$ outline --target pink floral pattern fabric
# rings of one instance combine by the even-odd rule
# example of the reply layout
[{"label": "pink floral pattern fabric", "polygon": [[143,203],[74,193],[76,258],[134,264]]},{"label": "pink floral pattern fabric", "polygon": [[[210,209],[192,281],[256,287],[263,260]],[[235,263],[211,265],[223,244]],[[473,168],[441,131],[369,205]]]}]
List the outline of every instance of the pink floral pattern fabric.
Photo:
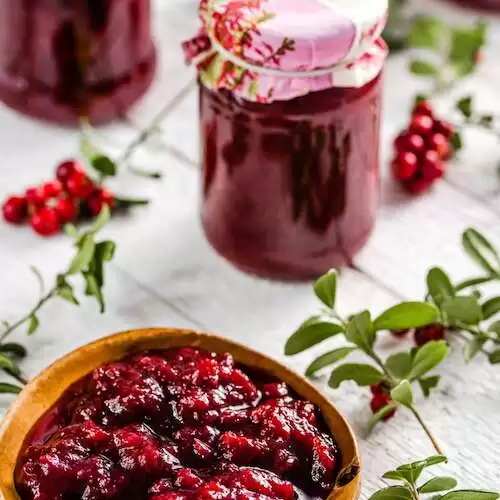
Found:
[{"label": "pink floral pattern fabric", "polygon": [[[387,48],[380,38],[388,13],[385,9],[373,21],[361,27],[352,20],[335,11],[320,0],[279,0],[227,0],[214,6],[213,0],[200,0],[200,15],[202,27],[196,36],[182,45],[188,62],[196,65],[201,83],[211,89],[227,89],[243,99],[259,102],[291,99],[308,93],[336,86],[345,87],[359,87],[369,82],[380,73],[387,55]],[[344,58],[359,51],[361,56],[349,61]],[[304,27],[314,21],[309,33]]]}]

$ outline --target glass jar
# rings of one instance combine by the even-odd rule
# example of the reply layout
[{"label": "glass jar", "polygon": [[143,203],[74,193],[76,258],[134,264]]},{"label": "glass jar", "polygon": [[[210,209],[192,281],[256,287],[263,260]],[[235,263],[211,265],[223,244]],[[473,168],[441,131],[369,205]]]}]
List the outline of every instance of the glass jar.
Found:
[{"label": "glass jar", "polygon": [[0,0],[0,99],[20,112],[40,118],[65,124],[77,122],[80,117],[88,117],[92,123],[104,122],[122,115],[147,89],[153,79],[156,62],[150,27],[150,0]]},{"label": "glass jar", "polygon": [[[329,269],[351,263],[354,255],[365,245],[374,226],[379,192],[379,142],[382,70],[387,51],[379,37],[385,22],[384,0],[347,3],[336,0],[315,0],[305,3],[300,0],[244,0],[236,2],[220,0],[224,6],[205,13],[207,30],[205,38],[199,35],[188,48],[187,53],[198,62],[203,175],[202,225],[209,242],[220,254],[245,271],[265,277],[288,280],[299,280],[317,277]],[[372,16],[366,15],[362,5],[370,5]],[[339,4],[348,11],[339,17]],[[357,16],[362,18],[362,26],[357,26]]]},{"label": "glass jar", "polygon": [[267,277],[291,279],[304,279],[318,276],[330,268],[350,263],[353,257],[367,242],[375,221],[379,187],[379,128],[381,105],[381,76],[360,88],[331,88],[287,101],[276,101],[267,105],[238,100],[228,91],[212,91],[200,85],[200,109],[203,143],[203,198],[202,221],[208,240],[219,253],[244,270]]}]

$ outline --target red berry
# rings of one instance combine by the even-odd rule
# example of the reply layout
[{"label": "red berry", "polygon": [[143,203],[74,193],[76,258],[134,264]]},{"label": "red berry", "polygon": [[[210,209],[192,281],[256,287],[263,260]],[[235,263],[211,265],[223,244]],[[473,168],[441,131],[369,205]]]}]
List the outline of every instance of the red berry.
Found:
[{"label": "red berry", "polygon": [[417,195],[422,194],[430,188],[434,182],[434,180],[430,179],[416,178],[418,179],[412,179],[405,183],[406,190],[412,194]]},{"label": "red berry", "polygon": [[419,156],[424,153],[425,149],[425,142],[422,136],[415,134],[410,134],[407,139],[407,150]]},{"label": "red berry", "polygon": [[425,154],[424,159],[422,165],[422,174],[425,179],[433,181],[443,176],[445,170],[443,162],[438,152],[433,150],[428,150]]},{"label": "red berry", "polygon": [[63,162],[57,167],[56,172],[56,177],[61,183],[66,184],[66,183],[74,173],[79,172],[83,172],[78,161],[74,160],[68,160]]},{"label": "red berry", "polygon": [[41,189],[37,187],[31,187],[26,190],[25,195],[27,201],[30,206],[37,207],[43,206],[46,200],[45,196]]},{"label": "red berry", "polygon": [[395,159],[392,165],[394,175],[397,179],[402,180],[406,180],[411,178],[416,173],[418,165],[418,160],[415,154],[411,152],[403,152]]},{"label": "red berry", "polygon": [[94,191],[95,187],[93,183],[86,175],[86,174],[80,171],[75,171],[71,176],[66,182],[66,186],[68,191],[73,197],[81,199],[86,199],[91,196]]},{"label": "red berry", "polygon": [[75,201],[68,197],[63,197],[59,199],[54,207],[62,223],[66,223],[75,221],[78,216],[78,209],[77,205]]},{"label": "red berry", "polygon": [[439,324],[434,324],[424,327],[415,329],[414,339],[417,346],[422,346],[426,344],[431,341],[437,341],[445,339],[445,329],[443,325]]},{"label": "red berry", "polygon": [[6,221],[14,224],[18,224],[22,223],[27,215],[27,203],[26,198],[19,196],[11,196],[3,203],[2,208],[3,216]]},{"label": "red berry", "polygon": [[443,135],[439,133],[434,133],[429,139],[429,148],[435,151],[439,154],[440,158],[445,160],[449,159],[451,151],[450,145],[448,139]]},{"label": "red berry", "polygon": [[400,133],[394,140],[394,147],[396,152],[398,153],[403,152],[406,150],[408,134],[405,130],[404,132]]},{"label": "red berry", "polygon": [[433,128],[434,132],[441,134],[447,139],[450,140],[454,132],[453,126],[447,122],[445,121],[440,120],[436,120],[434,123],[434,127]]},{"label": "red berry", "polygon": [[374,395],[381,394],[387,394],[388,390],[388,388],[384,382],[380,382],[380,383],[373,385],[370,386],[371,393]]},{"label": "red berry", "polygon": [[392,330],[391,333],[394,337],[398,338],[402,338],[406,336],[410,331],[409,329],[404,329],[402,330]]},{"label": "red berry", "polygon": [[39,234],[43,236],[47,236],[52,235],[60,231],[60,220],[57,212],[54,208],[48,207],[43,207],[36,212],[31,218],[31,224],[34,230]]},{"label": "red berry", "polygon": [[63,187],[60,181],[55,180],[48,182],[44,183],[40,188],[43,198],[46,200],[57,197],[62,191]]},{"label": "red berry", "polygon": [[87,200],[87,204],[90,212],[92,216],[97,216],[101,211],[104,205],[111,207],[114,203],[114,196],[110,192],[105,189],[101,189],[94,192],[91,197]]},{"label": "red berry", "polygon": [[429,135],[433,128],[434,122],[432,118],[428,116],[424,115],[415,115],[412,119],[409,130],[413,133],[418,135],[425,136]]},{"label": "red berry", "polygon": [[[373,396],[370,406],[373,413],[376,413],[383,408],[389,404],[393,403],[393,401],[388,394],[384,393],[378,393]],[[396,414],[396,409],[394,409],[383,418],[384,422],[390,419]]]},{"label": "red berry", "polygon": [[431,118],[433,118],[433,109],[430,103],[426,101],[419,101],[415,106],[413,110],[413,115],[416,116],[418,115],[423,116],[427,116]]}]

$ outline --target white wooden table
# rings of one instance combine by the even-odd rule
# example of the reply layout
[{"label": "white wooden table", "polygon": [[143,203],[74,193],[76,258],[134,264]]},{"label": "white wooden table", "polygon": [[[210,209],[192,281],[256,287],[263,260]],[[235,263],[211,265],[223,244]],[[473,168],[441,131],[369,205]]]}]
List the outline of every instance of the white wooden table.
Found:
[{"label": "white wooden table", "polygon": [[[200,328],[218,332],[281,359],[285,339],[317,306],[310,285],[271,283],[241,274],[214,253],[203,237],[198,218],[199,185],[196,92],[193,70],[185,68],[178,44],[193,32],[197,24],[195,0],[165,0],[159,5],[156,17],[162,64],[157,83],[133,116],[137,124],[145,124],[164,103],[171,103],[171,110],[163,125],[163,135],[152,145],[139,151],[135,158],[138,165],[165,171],[164,181],[157,183],[122,174],[110,187],[121,193],[152,197],[153,203],[111,223],[104,232],[118,242],[118,253],[108,269],[106,295],[109,310],[101,317],[92,301],[84,301],[80,308],[55,300],[40,313],[41,327],[36,336],[27,339],[22,331],[15,336],[30,347],[30,355],[22,367],[29,378],[62,354],[89,341],[125,329],[148,326],[172,326]],[[424,197],[409,199],[392,183],[384,168],[383,197],[376,230],[367,248],[354,260],[359,270],[344,270],[340,283],[339,302],[344,314],[369,307],[375,314],[402,298],[422,298],[426,271],[432,265],[441,265],[458,279],[474,271],[459,245],[461,231],[471,224],[486,233],[500,245],[500,180],[496,170],[500,154],[500,144],[479,134],[469,134],[469,146],[445,179]],[[451,463],[442,469],[457,475],[464,487],[500,489],[500,367],[491,367],[480,357],[466,367],[462,361],[460,345],[454,345],[454,351],[446,363],[442,386],[431,400],[418,400],[422,412],[443,445]],[[20,116],[0,105],[0,198],[50,177],[57,161],[76,154],[78,140],[76,131],[56,128]],[[339,391],[331,392],[331,397],[353,425],[360,439],[364,466],[363,499],[383,484],[378,477],[392,466],[434,453],[414,418],[403,412],[367,439],[363,429],[369,414],[369,392],[346,383]],[[15,319],[36,301],[37,287],[28,266],[37,264],[48,281],[65,266],[72,252],[66,236],[43,240],[27,229],[20,229],[1,223],[0,228],[0,319]],[[385,166],[391,149],[391,138],[406,122],[413,93],[423,85],[406,72],[407,55],[398,55],[390,59],[386,76],[386,91],[383,137]],[[496,25],[486,55],[487,64],[455,92],[473,91],[484,109],[500,115],[500,69],[497,62],[500,49],[500,21]],[[115,125],[98,131],[100,143],[117,154],[135,134],[127,127]],[[451,13],[448,7],[422,1],[447,18],[470,21],[471,16]],[[284,361],[301,371],[313,357],[313,352]],[[6,410],[12,398],[0,395],[0,411]],[[398,346],[393,338],[381,341],[387,351]],[[441,104],[451,106],[454,96],[450,96]]]}]

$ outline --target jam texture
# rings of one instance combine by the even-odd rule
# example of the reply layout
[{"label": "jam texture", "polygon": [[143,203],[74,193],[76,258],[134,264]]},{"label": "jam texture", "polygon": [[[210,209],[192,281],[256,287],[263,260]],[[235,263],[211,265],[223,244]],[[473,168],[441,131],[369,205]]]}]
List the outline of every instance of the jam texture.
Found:
[{"label": "jam texture", "polygon": [[267,277],[283,279],[307,279],[321,275],[330,268],[352,263],[353,257],[365,244],[373,228],[378,201],[379,185],[379,137],[381,102],[381,75],[360,88],[332,88],[312,93],[286,101],[263,103],[246,101],[225,90],[213,91],[200,84],[200,107],[204,176],[202,221],[207,238],[218,252],[243,270]]},{"label": "jam texture", "polygon": [[218,355],[194,348],[176,348],[164,352],[144,353],[102,366],[70,388],[33,429],[16,471],[16,485],[22,500],[253,500],[326,498],[333,487],[340,462],[339,451],[318,410],[312,403],[301,399],[284,384],[265,374],[237,366],[229,354]]},{"label": "jam texture", "polygon": [[61,123],[76,123],[83,115],[94,122],[103,122],[123,115],[126,111],[147,89],[153,79],[156,61],[150,26],[150,0],[0,0],[0,99],[12,107],[24,113]]}]

